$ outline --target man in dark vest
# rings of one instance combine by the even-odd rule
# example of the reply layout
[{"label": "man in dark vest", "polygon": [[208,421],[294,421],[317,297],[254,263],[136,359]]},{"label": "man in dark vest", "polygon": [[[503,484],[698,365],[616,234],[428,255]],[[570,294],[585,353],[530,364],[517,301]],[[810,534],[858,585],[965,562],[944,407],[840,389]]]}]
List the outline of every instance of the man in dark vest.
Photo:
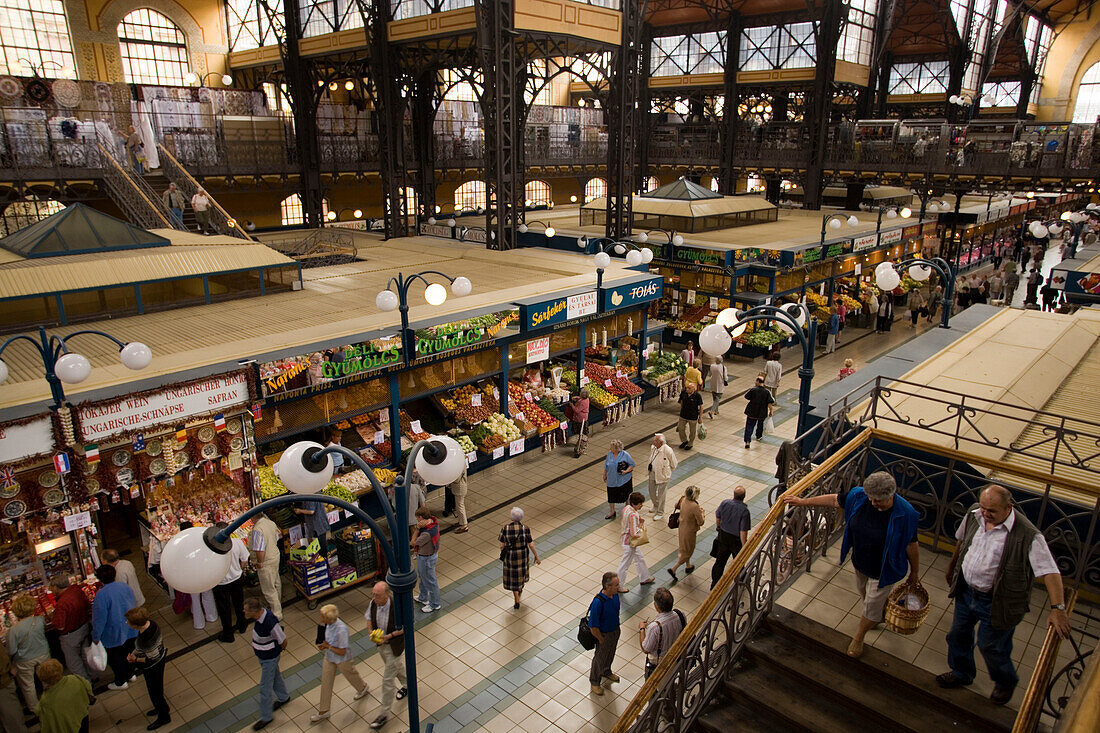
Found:
[{"label": "man in dark vest", "polygon": [[252,646],[261,667],[261,676],[259,685],[260,699],[260,717],[251,728],[255,731],[261,730],[272,722],[274,712],[288,701],[290,696],[279,668],[280,657],[287,645],[286,637],[276,617],[260,603],[258,599],[250,597],[244,601],[243,605],[245,617],[254,622],[252,637]]},{"label": "man in dark vest", "polygon": [[[407,678],[402,656],[404,649],[403,629],[397,627],[397,612],[388,583],[378,582],[372,588],[372,599],[365,614],[371,639],[377,644],[382,659],[384,663],[381,708],[379,713],[369,726],[373,729],[380,729],[387,723],[395,697],[400,700],[407,696]],[[395,678],[401,685],[395,695]]]},{"label": "man in dark vest", "polygon": [[1019,680],[1011,658],[1014,629],[1027,614],[1033,581],[1037,577],[1043,581],[1049,595],[1051,607],[1048,622],[1063,638],[1068,634],[1069,624],[1065,608],[1062,578],[1044,537],[1022,512],[1014,508],[1011,493],[999,485],[990,485],[981,492],[979,504],[968,511],[956,534],[957,545],[946,572],[951,597],[955,600],[953,623],[947,635],[949,671],[936,677],[940,687],[953,688],[972,684],[976,673],[974,654],[974,627],[978,625],[977,642],[995,686],[990,698],[996,704],[1004,706],[1011,698]]}]

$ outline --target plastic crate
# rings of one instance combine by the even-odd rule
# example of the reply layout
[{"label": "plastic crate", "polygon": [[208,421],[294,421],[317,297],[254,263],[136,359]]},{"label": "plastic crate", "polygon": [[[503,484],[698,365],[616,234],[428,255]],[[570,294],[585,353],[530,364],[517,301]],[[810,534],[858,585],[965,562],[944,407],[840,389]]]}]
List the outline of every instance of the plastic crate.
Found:
[{"label": "plastic crate", "polygon": [[372,539],[367,541],[353,543],[342,540],[336,540],[337,552],[340,562],[354,567],[359,576],[367,575],[376,571],[378,567],[376,550],[374,541]]}]

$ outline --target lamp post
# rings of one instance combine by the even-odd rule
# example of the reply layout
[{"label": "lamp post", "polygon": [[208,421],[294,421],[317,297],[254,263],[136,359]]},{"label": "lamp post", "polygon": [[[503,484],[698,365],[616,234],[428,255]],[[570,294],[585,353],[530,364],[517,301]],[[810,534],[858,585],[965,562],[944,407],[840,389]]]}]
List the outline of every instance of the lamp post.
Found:
[{"label": "lamp post", "polygon": [[[790,331],[798,338],[803,354],[803,362],[798,372],[800,380],[799,403],[796,436],[802,435],[805,428],[806,417],[811,406],[809,402],[814,371],[815,344],[817,329],[816,322],[805,303],[791,303],[784,306],[762,305],[743,311],[731,308],[721,311],[716,318],[716,322],[705,327],[700,334],[699,341],[701,350],[712,356],[724,356],[732,344],[732,340],[742,334],[751,321],[777,322],[786,330]],[[803,326],[808,323],[808,334],[803,331]]]},{"label": "lamp post", "polygon": [[899,217],[902,219],[909,219],[912,215],[912,210],[908,207],[892,207],[882,206],[878,208],[878,215],[876,227],[876,236],[881,230],[882,222],[884,217],[889,220],[895,219]]},{"label": "lamp post", "polygon": [[[68,351],[68,341],[77,336],[89,334],[106,338],[119,346],[121,364],[132,370],[144,369],[152,361],[152,353],[148,346],[139,342],[124,342],[106,333],[96,330],[81,330],[63,337],[55,335],[47,336],[45,328],[39,327],[37,340],[29,335],[21,334],[10,337],[0,347],[0,357],[15,341],[27,341],[36,348],[45,368],[45,377],[50,387],[53,400],[53,409],[57,411],[64,406],[65,398],[62,384],[77,384],[84,381],[90,374],[91,365],[88,359],[82,355]],[[9,375],[9,367],[0,359],[0,383],[4,383]]]},{"label": "lamp post", "polygon": [[11,73],[18,74],[24,71],[30,71],[31,75],[36,78],[46,78],[45,69],[47,65],[54,66],[59,70],[59,78],[72,79],[76,77],[76,71],[50,59],[44,59],[38,64],[24,58],[19,58],[14,66]]},{"label": "lamp post", "polygon": [[852,227],[859,225],[859,221],[856,216],[836,213],[823,215],[819,246],[824,246],[826,232],[826,228],[839,229],[845,222]]},{"label": "lamp post", "polygon": [[1083,233],[1087,224],[1088,214],[1077,212],[1063,212],[1060,218],[1073,234],[1073,239],[1068,252],[1066,259],[1074,259],[1081,235]]},{"label": "lamp post", "polygon": [[635,241],[643,244],[647,243],[650,235],[654,233],[658,233],[663,234],[666,238],[666,243],[676,246],[681,246],[684,242],[684,238],[674,230],[667,230],[659,228],[655,228],[640,232],[633,235]]},{"label": "lamp post", "polygon": [[[552,238],[556,233],[556,229],[550,224],[541,220],[532,220],[530,224],[539,224],[545,227],[545,236],[548,238]],[[529,231],[529,223],[520,223],[517,227],[517,231],[520,233],[526,233]]]},{"label": "lamp post", "polygon": [[[403,358],[405,365],[409,365],[412,342],[409,333],[408,313],[409,307],[407,300],[409,285],[418,280],[425,284],[424,298],[429,304],[435,306],[443,305],[447,297],[447,290],[442,284],[430,282],[426,276],[435,275],[448,281],[453,294],[459,297],[469,295],[472,290],[472,285],[469,279],[463,276],[453,277],[434,270],[427,270],[407,277],[400,273],[390,279],[386,289],[376,295],[376,305],[380,311],[389,312],[399,308],[401,320],[401,334]],[[396,287],[396,293],[389,288]]]},{"label": "lamp post", "polygon": [[228,87],[233,85],[234,79],[230,74],[226,73],[220,74],[217,72],[209,72],[201,75],[190,70],[184,77],[184,81],[189,85],[193,85],[197,84],[201,87],[206,87],[210,77],[215,76],[219,78],[223,86]]},{"label": "lamp post", "polygon": [[616,254],[625,255],[628,266],[635,267],[652,262],[654,254],[648,247],[642,247],[632,242],[602,238],[590,239],[585,236],[577,238],[578,246],[584,249],[586,255],[593,249],[596,253],[593,259],[597,269],[597,289],[602,288],[602,280],[605,269],[610,266],[611,260],[609,252],[613,250]]},{"label": "lamp post", "polygon": [[945,291],[942,305],[941,328],[949,328],[955,276],[955,271],[946,259],[939,257],[928,258],[914,257],[902,260],[895,264],[888,261],[879,264],[875,269],[876,285],[885,292],[893,291],[900,282],[901,277],[896,268],[908,266],[908,274],[915,280],[922,282],[930,276],[932,268],[939,275]]},{"label": "lamp post", "polygon": [[[202,592],[215,586],[225,576],[231,561],[231,534],[252,518],[268,509],[291,503],[313,501],[326,503],[344,510],[372,528],[390,566],[385,580],[393,590],[397,613],[404,631],[405,663],[407,678],[409,728],[416,733],[420,731],[415,659],[413,593],[417,577],[410,561],[408,527],[407,493],[414,468],[429,484],[446,485],[460,477],[464,464],[464,453],[457,442],[445,435],[419,441],[413,448],[404,475],[394,482],[394,508],[368,464],[357,453],[339,445],[324,446],[310,442],[295,443],[286,450],[273,468],[277,476],[292,493],[268,500],[250,509],[225,527],[189,528],[174,535],[162,549],[161,568],[167,584],[181,592]],[[393,539],[388,541],[373,518],[356,505],[319,493],[333,476],[333,462],[330,455],[338,454],[365,474],[382,506]]]}]

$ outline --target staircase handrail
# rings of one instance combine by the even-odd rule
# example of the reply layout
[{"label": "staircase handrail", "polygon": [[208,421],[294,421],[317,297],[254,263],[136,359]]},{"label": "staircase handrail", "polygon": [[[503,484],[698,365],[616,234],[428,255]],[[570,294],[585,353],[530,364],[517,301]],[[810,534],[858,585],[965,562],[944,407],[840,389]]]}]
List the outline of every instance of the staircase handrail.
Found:
[{"label": "staircase handrail", "polygon": [[105,178],[109,186],[115,187],[120,197],[124,197],[127,190],[138,197],[147,207],[148,211],[155,215],[155,219],[144,216],[135,211],[123,213],[138,215],[141,219],[141,226],[149,228],[175,228],[157,205],[151,200],[146,191],[142,189],[102,143],[96,143],[103,157],[108,163]]},{"label": "staircase handrail", "polygon": [[[189,198],[195,194],[202,186],[159,141],[157,147],[162,166],[168,178],[187,190],[184,194]],[[228,230],[231,236],[235,236],[253,242],[257,241],[227,212],[208,192],[207,197],[213,210],[220,216],[222,225]]]},{"label": "staircase handrail", "polygon": [[[1094,635],[1086,635],[1091,637],[1093,647],[1086,650],[1077,648],[1078,656],[1059,673],[1070,680],[1076,679],[1076,685],[1073,692],[1070,696],[1054,729],[1058,733],[1094,733],[1100,729],[1100,644]],[[1050,703],[1050,696],[1048,692],[1048,707]]]},{"label": "staircase handrail", "polygon": [[[1040,717],[1043,712],[1049,686],[1054,673],[1062,638],[1053,627],[1048,625],[1045,638],[1028,685],[1025,691],[1011,733],[1031,733],[1038,729]],[[1077,595],[1073,588],[1066,588],[1064,599],[1066,616],[1071,619]],[[1077,689],[1074,696],[1082,694],[1085,690]]]},{"label": "staircase handrail", "polygon": [[[688,730],[726,678],[730,665],[738,661],[745,645],[764,621],[780,591],[807,569],[814,556],[822,553],[838,525],[839,517],[821,532],[821,513],[793,510],[780,498],[752,531],[746,545],[730,561],[720,579],[616,722],[610,733],[676,730]],[[848,481],[847,472],[835,470],[843,464],[859,470],[859,456],[870,444],[875,430],[865,429],[781,494],[781,498],[836,492],[839,481]],[[812,516],[810,523],[802,523],[804,535],[791,534],[799,517]]]}]

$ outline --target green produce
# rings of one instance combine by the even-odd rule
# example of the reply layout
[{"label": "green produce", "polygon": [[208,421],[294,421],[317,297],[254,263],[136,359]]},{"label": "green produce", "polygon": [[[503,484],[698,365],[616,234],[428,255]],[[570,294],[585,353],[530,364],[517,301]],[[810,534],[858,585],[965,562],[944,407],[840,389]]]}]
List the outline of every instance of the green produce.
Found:
[{"label": "green produce", "polygon": [[469,436],[463,434],[459,434],[456,439],[459,444],[462,448],[464,452],[468,453],[476,450],[476,447]]},{"label": "green produce", "polygon": [[267,466],[260,466],[257,470],[257,476],[259,480],[261,500],[266,500],[289,493],[287,489],[275,474],[272,468]]},{"label": "green produce", "polygon": [[323,494],[352,503],[356,503],[356,497],[352,492],[339,484],[332,482],[322,492]]}]

